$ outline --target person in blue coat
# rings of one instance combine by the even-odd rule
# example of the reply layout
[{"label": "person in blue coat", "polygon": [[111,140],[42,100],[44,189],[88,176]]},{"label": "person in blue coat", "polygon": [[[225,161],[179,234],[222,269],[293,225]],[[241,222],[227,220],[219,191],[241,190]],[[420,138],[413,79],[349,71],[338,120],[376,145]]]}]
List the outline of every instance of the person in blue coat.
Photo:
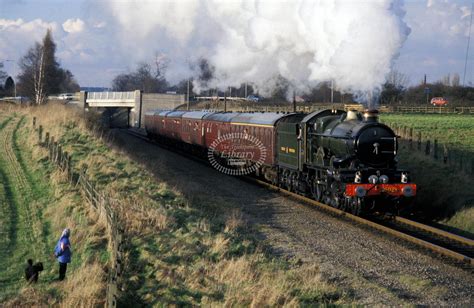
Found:
[{"label": "person in blue coat", "polygon": [[57,259],[59,263],[59,280],[64,280],[65,276],[66,276],[67,264],[71,262],[71,258],[72,254],[71,250],[71,246],[69,238],[70,234],[70,229],[66,227],[63,231],[60,238],[57,243],[55,249],[54,254]]}]

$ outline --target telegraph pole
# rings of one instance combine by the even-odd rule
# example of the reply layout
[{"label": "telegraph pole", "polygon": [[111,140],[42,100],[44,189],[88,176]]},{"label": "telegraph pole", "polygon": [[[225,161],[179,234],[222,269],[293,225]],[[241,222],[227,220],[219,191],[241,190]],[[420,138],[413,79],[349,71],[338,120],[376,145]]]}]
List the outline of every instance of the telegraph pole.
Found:
[{"label": "telegraph pole", "polygon": [[191,110],[190,109],[190,81],[188,78],[187,85],[187,111]]},{"label": "telegraph pole", "polygon": [[227,98],[226,94],[227,96],[225,89],[224,92],[224,112],[227,112]]},{"label": "telegraph pole", "polygon": [[332,78],[331,83],[331,104],[335,103],[334,102],[334,82]]},{"label": "telegraph pole", "polygon": [[469,51],[471,34],[472,21],[474,6],[474,2],[473,2],[471,7],[470,22],[469,26],[468,39],[466,53],[464,70],[463,79],[463,87],[465,86],[466,72],[467,68],[467,64]]},{"label": "telegraph pole", "polygon": [[294,89],[293,94],[293,112],[297,113],[296,112],[296,92]]}]

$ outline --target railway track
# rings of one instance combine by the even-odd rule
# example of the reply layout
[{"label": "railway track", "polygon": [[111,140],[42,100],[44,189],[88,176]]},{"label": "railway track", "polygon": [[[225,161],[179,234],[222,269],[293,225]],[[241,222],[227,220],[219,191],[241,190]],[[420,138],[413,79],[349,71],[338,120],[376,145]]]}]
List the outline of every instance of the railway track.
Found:
[{"label": "railway track", "polygon": [[[339,217],[343,217],[349,220],[403,240],[416,246],[429,251],[448,258],[455,261],[458,265],[469,270],[474,270],[474,240],[469,239],[440,229],[398,216],[378,218],[376,217],[367,218],[359,217],[332,207],[309,198],[286,190],[255,178],[247,177],[242,177],[245,181],[254,183],[280,193],[309,205],[314,206],[327,212]],[[124,130],[129,134],[150,143],[157,144],[152,141],[143,133],[136,130]],[[202,160],[181,151],[181,154],[201,162]]]}]

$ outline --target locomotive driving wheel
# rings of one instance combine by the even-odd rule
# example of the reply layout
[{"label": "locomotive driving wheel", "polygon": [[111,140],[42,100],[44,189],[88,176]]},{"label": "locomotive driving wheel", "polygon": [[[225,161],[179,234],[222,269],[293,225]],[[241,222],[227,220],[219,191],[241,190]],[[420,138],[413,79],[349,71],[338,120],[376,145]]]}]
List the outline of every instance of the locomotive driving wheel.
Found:
[{"label": "locomotive driving wheel", "polygon": [[325,185],[321,184],[315,184],[314,193],[315,194],[313,194],[316,200],[316,201],[321,202],[323,201],[325,190]]},{"label": "locomotive driving wheel", "polygon": [[358,198],[356,198],[352,200],[351,205],[351,213],[356,216],[360,216],[362,208],[362,203],[360,199]]}]

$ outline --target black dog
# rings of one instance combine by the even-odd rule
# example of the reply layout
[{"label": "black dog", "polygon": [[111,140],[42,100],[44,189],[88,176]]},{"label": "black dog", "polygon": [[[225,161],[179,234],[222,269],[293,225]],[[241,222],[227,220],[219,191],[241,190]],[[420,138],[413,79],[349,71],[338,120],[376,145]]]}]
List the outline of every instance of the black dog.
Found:
[{"label": "black dog", "polygon": [[27,264],[27,266],[25,270],[25,277],[29,284],[30,283],[35,283],[38,281],[39,273],[39,272],[43,271],[43,264],[40,262],[39,262],[34,265],[32,259],[28,259]]}]

